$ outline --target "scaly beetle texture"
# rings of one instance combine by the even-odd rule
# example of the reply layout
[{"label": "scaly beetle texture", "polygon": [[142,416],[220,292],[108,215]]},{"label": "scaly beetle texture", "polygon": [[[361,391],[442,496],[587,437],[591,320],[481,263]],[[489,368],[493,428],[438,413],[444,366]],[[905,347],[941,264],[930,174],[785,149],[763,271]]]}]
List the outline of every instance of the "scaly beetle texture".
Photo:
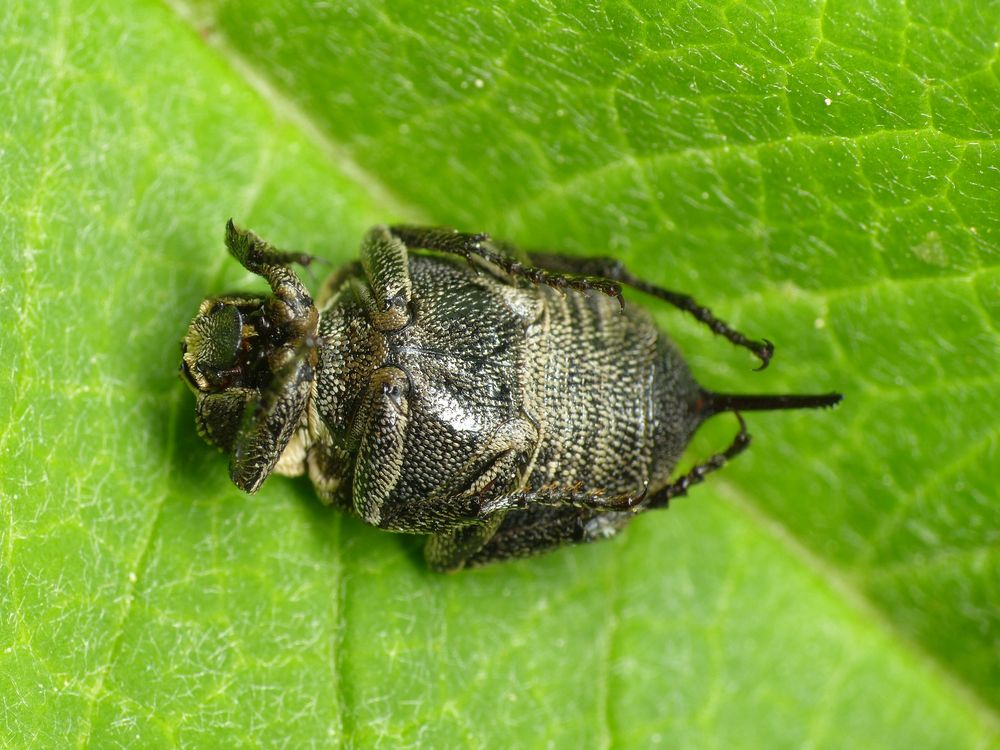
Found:
[{"label": "scaly beetle texture", "polygon": [[[430,535],[424,553],[434,570],[449,571],[613,536],[638,513],[663,507],[749,446],[743,411],[833,406],[841,395],[736,395],[715,393],[699,386],[676,348],[640,307],[623,303],[622,286],[629,286],[684,310],[734,344],[753,351],[765,367],[774,351],[769,341],[750,341],[688,296],[648,284],[611,259],[525,253],[479,234],[410,226],[374,227],[363,240],[360,259],[336,271],[324,284],[316,303],[291,267],[310,264],[312,256],[281,251],[229,221],[225,235],[227,249],[245,268],[267,280],[272,294],[236,294],[205,299],[182,342],[181,374],[196,395],[196,425],[203,438],[231,455],[230,477],[244,492],[255,493],[270,474],[309,475],[321,499],[381,529]],[[672,481],[671,473],[699,425],[719,412],[735,412],[739,432],[726,449]]]}]

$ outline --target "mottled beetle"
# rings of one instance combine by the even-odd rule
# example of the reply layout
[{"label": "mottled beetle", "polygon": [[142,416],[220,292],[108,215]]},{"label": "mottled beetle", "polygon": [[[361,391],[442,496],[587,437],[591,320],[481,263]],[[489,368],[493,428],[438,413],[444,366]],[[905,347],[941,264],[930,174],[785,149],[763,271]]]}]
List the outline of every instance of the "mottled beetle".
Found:
[{"label": "mottled beetle", "polygon": [[[273,294],[220,296],[204,300],[182,343],[182,376],[197,395],[197,430],[206,440],[231,454],[230,475],[236,486],[253,494],[272,471],[289,475],[308,473],[321,498],[384,530],[430,534],[424,553],[431,568],[447,571],[613,536],[638,512],[662,507],[749,446],[749,437],[740,411],[833,406],[841,395],[725,395],[704,390],[694,380],[680,354],[640,307],[623,304],[622,284],[680,307],[733,343],[753,351],[765,367],[774,349],[768,341],[750,341],[689,297],[645,283],[612,260],[523,253],[478,234],[405,226],[372,228],[363,241],[360,258],[331,275],[315,304],[290,264],[308,265],[312,256],[282,252],[229,221],[224,238],[229,251],[244,267],[267,280]],[[670,474],[696,429],[711,415],[734,411],[741,427],[730,447],[671,482]]]}]

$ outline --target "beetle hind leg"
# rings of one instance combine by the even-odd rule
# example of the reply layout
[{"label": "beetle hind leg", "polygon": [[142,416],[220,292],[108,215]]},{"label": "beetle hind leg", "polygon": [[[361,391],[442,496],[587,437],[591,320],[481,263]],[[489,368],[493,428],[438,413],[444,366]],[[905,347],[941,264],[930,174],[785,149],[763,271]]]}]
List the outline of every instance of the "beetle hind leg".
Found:
[{"label": "beetle hind leg", "polygon": [[489,545],[503,519],[503,514],[498,514],[483,522],[432,535],[428,539],[424,549],[425,559],[430,569],[439,572],[455,572],[462,569],[467,563]]},{"label": "beetle hind leg", "polygon": [[730,326],[689,295],[647,283],[630,273],[620,261],[603,257],[587,258],[545,253],[524,253],[512,245],[491,240],[487,234],[466,234],[444,227],[425,227],[401,225],[390,227],[389,231],[409,247],[420,248],[459,255],[470,261],[477,257],[502,269],[510,275],[562,290],[570,289],[581,292],[596,290],[613,297],[624,307],[622,285],[627,286],[666,302],[689,314],[734,345],[747,349],[761,360],[760,369],[765,369],[773,355],[774,345],[768,340],[753,340]]},{"label": "beetle hind leg", "polygon": [[607,511],[587,510],[575,507],[559,507],[547,506],[511,511],[505,514],[493,533],[480,547],[474,549],[457,564],[448,569],[456,570],[462,567],[475,567],[493,562],[534,556],[564,546],[586,543],[609,538],[615,535],[625,527],[635,514],[628,511]]},{"label": "beetle hind leg", "polygon": [[500,268],[511,276],[525,279],[536,285],[546,285],[562,291],[569,289],[580,292],[595,290],[617,299],[623,308],[624,304],[620,283],[601,274],[576,273],[570,270],[552,270],[531,262],[524,262],[520,257],[522,253],[513,246],[491,240],[487,234],[467,234],[445,227],[424,227],[401,225],[390,227],[392,234],[410,247],[427,249],[461,256],[470,262],[477,258]]},{"label": "beetle hind leg", "polygon": [[666,302],[687,313],[732,344],[750,350],[761,362],[758,371],[766,368],[774,352],[774,344],[766,339],[758,341],[751,339],[714,315],[710,309],[698,303],[692,296],[647,283],[630,273],[619,260],[605,257],[582,258],[557,254],[528,253],[531,262],[544,268],[582,274],[592,277],[604,277]]},{"label": "beetle hind leg", "polygon": [[599,492],[572,492],[556,494],[543,491],[513,493],[506,498],[506,511],[497,513],[482,526],[468,527],[430,538],[426,550],[428,562],[436,570],[453,571],[497,561],[531,556],[562,546],[599,541],[617,535],[637,513],[667,507],[672,498],[685,495],[690,487],[703,481],[707,475],[721,468],[749,447],[750,439],[743,418],[737,413],[740,430],[726,449],[694,467],[678,479],[647,497],[645,491],[609,497]]},{"label": "beetle hind leg", "polygon": [[681,477],[654,493],[647,499],[636,505],[636,511],[642,511],[667,507],[672,498],[685,495],[690,487],[703,481],[707,475],[722,468],[725,464],[747,449],[751,441],[744,419],[738,412],[734,412],[739,421],[740,429],[728,447],[723,451],[714,455],[706,461],[696,465]]},{"label": "beetle hind leg", "polygon": [[619,495],[573,488],[543,488],[539,490],[510,493],[497,499],[495,507],[500,509],[487,514],[480,523],[432,536],[425,547],[425,556],[430,567],[435,570],[449,572],[501,560],[532,556],[558,547],[607,539],[621,531],[641,508],[644,491]]}]

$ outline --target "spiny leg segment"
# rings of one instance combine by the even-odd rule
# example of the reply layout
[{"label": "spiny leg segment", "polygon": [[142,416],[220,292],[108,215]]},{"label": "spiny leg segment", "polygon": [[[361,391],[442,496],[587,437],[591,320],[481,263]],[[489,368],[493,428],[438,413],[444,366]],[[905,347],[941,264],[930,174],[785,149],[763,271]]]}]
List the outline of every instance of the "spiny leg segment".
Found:
[{"label": "spiny leg segment", "polygon": [[581,258],[555,254],[527,253],[528,264],[517,259],[521,254],[514,246],[493,242],[485,233],[467,234],[444,227],[424,227],[401,225],[390,227],[390,232],[408,246],[459,255],[470,261],[477,257],[497,266],[511,275],[561,290],[570,289],[580,292],[595,290],[617,299],[624,309],[623,284],[668,303],[689,314],[734,345],[747,349],[761,360],[760,370],[767,366],[774,353],[774,344],[766,339],[756,341],[734,329],[690,296],[645,282],[629,272],[620,261],[608,258]]}]

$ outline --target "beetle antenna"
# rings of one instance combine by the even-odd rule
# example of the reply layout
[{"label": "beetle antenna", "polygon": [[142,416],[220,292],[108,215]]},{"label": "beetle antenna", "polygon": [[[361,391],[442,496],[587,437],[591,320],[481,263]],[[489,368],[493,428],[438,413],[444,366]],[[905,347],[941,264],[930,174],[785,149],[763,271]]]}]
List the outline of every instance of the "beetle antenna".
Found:
[{"label": "beetle antenna", "polygon": [[815,408],[830,408],[842,401],[843,395],[838,393],[820,394],[777,394],[773,395],[755,394],[724,394],[701,390],[696,405],[696,413],[703,419],[722,412],[762,411]]}]

